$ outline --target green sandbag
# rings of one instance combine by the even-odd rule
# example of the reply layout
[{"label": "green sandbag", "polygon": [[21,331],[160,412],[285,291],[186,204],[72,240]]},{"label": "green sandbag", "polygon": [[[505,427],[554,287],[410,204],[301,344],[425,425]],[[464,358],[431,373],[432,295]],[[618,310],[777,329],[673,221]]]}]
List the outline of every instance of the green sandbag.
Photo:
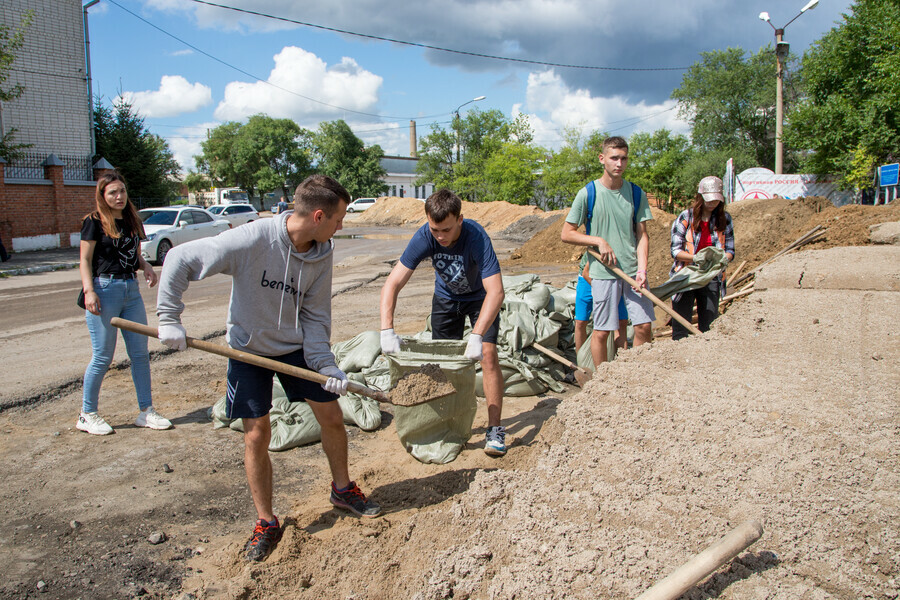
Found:
[{"label": "green sandbag", "polygon": [[380,342],[380,332],[372,330],[363,332],[348,340],[334,344],[332,348],[337,366],[346,373],[360,372],[372,365],[381,353]]},{"label": "green sandbag", "polygon": [[394,423],[401,443],[419,462],[442,464],[454,461],[470,437],[476,411],[475,386],[475,363],[463,356],[467,341],[441,340],[428,341],[405,338],[406,344],[401,347],[401,352],[388,355],[390,366],[392,388],[404,374],[418,370],[423,364],[431,363],[439,365],[457,391],[451,396],[414,406],[394,406]]},{"label": "green sandbag", "polygon": [[[595,371],[591,349],[591,333],[589,332],[588,338],[578,351],[576,363],[581,367],[591,372]],[[607,354],[609,363],[616,358],[617,351],[614,339],[614,332],[610,332],[607,341]]]},{"label": "green sandbag", "polygon": [[693,262],[670,276],[668,280],[658,287],[654,287],[651,291],[659,300],[664,300],[678,293],[700,288],[705,286],[724,270],[728,263],[724,250],[710,246],[705,248],[694,255]]}]

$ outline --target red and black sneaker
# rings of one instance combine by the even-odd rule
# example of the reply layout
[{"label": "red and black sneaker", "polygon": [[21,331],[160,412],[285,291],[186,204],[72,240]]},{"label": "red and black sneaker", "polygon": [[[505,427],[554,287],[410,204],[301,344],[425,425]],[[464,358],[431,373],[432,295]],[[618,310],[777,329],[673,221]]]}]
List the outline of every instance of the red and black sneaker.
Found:
[{"label": "red and black sneaker", "polygon": [[376,503],[367,499],[355,482],[351,481],[345,490],[338,490],[332,481],[330,499],[331,503],[336,507],[348,510],[360,517],[372,518],[381,515],[381,507]]},{"label": "red and black sneaker", "polygon": [[276,516],[272,524],[260,518],[256,523],[253,534],[245,546],[246,556],[246,560],[256,562],[262,562],[274,549],[283,534]]}]

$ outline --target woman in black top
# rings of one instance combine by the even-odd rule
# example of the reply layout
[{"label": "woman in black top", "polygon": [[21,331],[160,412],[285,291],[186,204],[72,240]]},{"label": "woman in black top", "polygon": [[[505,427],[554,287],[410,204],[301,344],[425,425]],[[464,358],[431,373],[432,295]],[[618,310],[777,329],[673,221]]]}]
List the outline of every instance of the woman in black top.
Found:
[{"label": "woman in black top", "polygon": [[[83,219],[80,247],[80,271],[84,291],[86,320],[94,353],[85,373],[83,391],[83,407],[76,426],[79,430],[98,435],[110,434],[114,431],[97,412],[100,387],[114,355],[118,330],[110,324],[112,317],[118,317],[146,324],[147,319],[136,272],[140,268],[149,286],[154,287],[158,281],[158,275],[140,254],[140,240],[146,237],[140,217],[128,198],[124,180],[117,172],[101,176],[97,183],[95,197],[96,209]],[[147,336],[122,330],[125,342],[140,410],[135,425],[157,429],[169,429],[172,423],[154,411],[152,404]]]}]

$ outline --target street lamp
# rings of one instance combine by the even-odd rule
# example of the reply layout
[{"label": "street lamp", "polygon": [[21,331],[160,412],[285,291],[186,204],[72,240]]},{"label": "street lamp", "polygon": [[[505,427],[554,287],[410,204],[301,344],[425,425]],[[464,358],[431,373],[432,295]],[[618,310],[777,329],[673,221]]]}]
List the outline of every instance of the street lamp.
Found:
[{"label": "street lamp", "polygon": [[459,163],[460,159],[460,119],[459,110],[464,106],[479,101],[484,100],[487,96],[482,95],[465,102],[457,107],[454,112],[455,116],[454,119],[454,123],[457,135],[456,154],[456,162]]},{"label": "street lamp", "polygon": [[776,139],[775,174],[783,174],[783,144],[782,140],[783,122],[783,67],[789,51],[789,44],[783,40],[785,28],[802,14],[808,10],[815,8],[820,0],[810,0],[793,19],[781,28],[776,28],[771,22],[768,12],[761,12],[758,17],[767,23],[774,29],[776,44],[775,50],[777,63],[776,78]]}]

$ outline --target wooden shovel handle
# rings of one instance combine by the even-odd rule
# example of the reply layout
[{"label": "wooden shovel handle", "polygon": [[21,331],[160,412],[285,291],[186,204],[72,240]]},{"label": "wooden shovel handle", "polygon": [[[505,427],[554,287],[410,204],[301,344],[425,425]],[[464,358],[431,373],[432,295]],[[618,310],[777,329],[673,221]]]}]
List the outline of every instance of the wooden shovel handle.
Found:
[{"label": "wooden shovel handle", "polygon": [[[322,384],[329,378],[317,372],[301,368],[268,358],[237,350],[227,346],[222,346],[190,337],[186,337],[187,346],[264,368],[281,373]],[[116,327],[151,337],[158,338],[158,330],[149,326],[116,317],[111,319],[111,324]],[[390,403],[388,396],[383,392],[375,390],[351,380],[348,386],[348,390],[374,399],[380,402]]]},{"label": "wooden shovel handle", "polygon": [[591,375],[588,371],[571,361],[536,342],[532,342],[532,347],[544,354],[573,369],[581,372],[587,375]]},{"label": "wooden shovel handle", "polygon": [[[682,325],[692,334],[700,335],[702,333],[689,322],[645,288],[638,288],[636,281],[627,275],[618,267],[607,265],[603,264],[616,274],[620,278],[637,290],[640,293]],[[599,254],[595,250],[588,249],[588,252],[602,263],[603,262]]]}]

